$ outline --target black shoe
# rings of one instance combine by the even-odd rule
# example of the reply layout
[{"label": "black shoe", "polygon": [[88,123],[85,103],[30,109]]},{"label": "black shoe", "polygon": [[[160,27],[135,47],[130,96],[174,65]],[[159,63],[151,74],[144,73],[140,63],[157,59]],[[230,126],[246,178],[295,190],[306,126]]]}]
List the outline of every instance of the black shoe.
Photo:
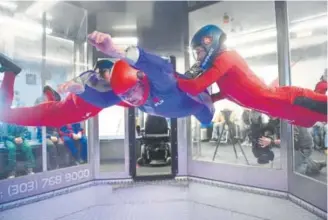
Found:
[{"label": "black shoe", "polygon": [[18,66],[15,64],[14,64],[12,60],[6,56],[4,54],[0,53],[0,64],[1,64],[0,68],[0,72],[4,72],[8,71],[9,72],[14,72],[17,76],[21,71],[22,69]]},{"label": "black shoe", "polygon": [[59,101],[61,100],[61,96],[53,89],[49,86],[47,84],[43,89],[43,93],[45,94],[47,92],[51,92],[55,100],[55,101]]},{"label": "black shoe", "polygon": [[326,161],[322,161],[321,162],[317,162],[318,164],[320,172],[323,168],[327,167],[327,165]]}]

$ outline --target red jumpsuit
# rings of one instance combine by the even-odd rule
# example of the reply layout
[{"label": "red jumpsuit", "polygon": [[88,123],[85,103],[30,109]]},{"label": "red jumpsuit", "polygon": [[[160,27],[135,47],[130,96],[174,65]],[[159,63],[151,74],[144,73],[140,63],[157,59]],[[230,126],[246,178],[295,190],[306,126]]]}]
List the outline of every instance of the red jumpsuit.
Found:
[{"label": "red jumpsuit", "polygon": [[64,125],[79,122],[85,120],[89,118],[97,115],[102,109],[94,106],[88,103],[79,97],[74,94],[70,93],[65,100],[61,101],[52,101],[43,103],[35,106],[29,107],[10,108],[13,99],[14,93],[14,88],[15,74],[10,72],[5,72],[4,75],[3,81],[1,85],[0,92],[1,107],[0,112],[0,121],[7,123],[16,124],[27,126],[43,126],[60,127]]},{"label": "red jumpsuit", "polygon": [[220,96],[213,97],[213,101],[225,98],[238,104],[244,107],[253,109],[268,115],[286,120],[296,125],[306,127],[310,127],[318,121],[323,122],[327,122],[327,96],[316,93],[312,90],[289,86],[274,88],[269,87],[254,74],[245,61],[236,51],[226,51],[217,56],[212,67],[203,73],[200,77],[193,79],[178,79],[178,84],[180,89],[192,95],[196,95],[204,90],[212,84],[216,82],[220,90]]}]

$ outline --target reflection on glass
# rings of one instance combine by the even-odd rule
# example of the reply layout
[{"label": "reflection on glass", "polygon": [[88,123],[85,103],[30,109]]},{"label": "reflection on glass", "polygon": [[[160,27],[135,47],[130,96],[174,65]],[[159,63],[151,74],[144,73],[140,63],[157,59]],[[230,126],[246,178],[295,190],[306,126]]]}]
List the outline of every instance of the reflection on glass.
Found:
[{"label": "reflection on glass", "polygon": [[[318,93],[327,94],[327,24],[328,20],[327,13],[327,2],[315,2],[315,4],[309,4],[309,2],[301,2],[298,4],[288,2],[290,32],[291,56],[292,63],[291,74],[291,81],[292,85],[313,90]],[[318,122],[311,128],[306,128],[298,126],[293,126],[294,154],[294,171],[299,174],[304,175],[323,182],[327,183],[326,155],[327,149],[327,138],[326,134],[327,128],[327,123],[322,123]],[[305,115],[303,117],[310,117]]]},{"label": "reflection on glass", "polygon": [[[243,107],[233,102],[226,100],[221,100],[214,103],[216,111],[211,124],[207,125],[200,124],[197,120],[192,117],[191,129],[193,150],[192,155],[195,160],[203,160],[213,162],[221,162],[245,165],[258,166],[278,169],[281,167],[279,147],[271,143],[274,133],[269,130],[269,116]],[[220,2],[193,12],[189,16],[191,26],[189,36],[193,36],[196,31],[201,27],[208,24],[215,24],[224,30],[227,35],[226,45],[229,49],[236,50],[246,61],[250,69],[268,86],[274,86],[278,81],[278,71],[276,53],[277,44],[276,40],[275,15],[274,6],[273,2]],[[211,86],[212,94],[221,91],[216,84]],[[212,15],[210,20],[203,19],[199,20],[204,14],[208,14]],[[248,14],[242,13],[237,17],[234,12],[243,12],[247,8]],[[258,20],[259,13],[264,17]],[[191,64],[195,62],[190,54],[191,60]],[[252,13],[254,17],[250,16]]]},{"label": "reflection on glass", "polygon": [[[15,77],[15,84],[6,80],[6,76],[11,73],[5,72],[0,72],[1,82],[1,96],[6,95],[13,87],[14,93],[13,100],[9,96],[6,98],[1,97],[1,106],[7,105],[13,108],[24,106],[32,106],[34,103],[33,97],[39,96],[41,89],[41,82],[40,78],[41,72],[41,60],[35,59],[35,60],[28,56],[24,52],[28,51],[36,55],[41,56],[41,40],[42,33],[32,28],[36,26],[42,27],[40,23],[32,18],[28,17],[24,21],[15,14],[9,13],[5,9],[0,11],[0,26],[2,30],[6,30],[1,34],[0,41],[0,52],[13,59],[14,63],[20,66],[23,70]],[[1,123],[0,128],[0,178],[12,178],[24,175],[28,175],[42,171],[42,148],[37,139],[34,127],[27,127],[4,123]],[[26,24],[31,25],[31,28],[26,29]]]},{"label": "reflection on glass", "polygon": [[[79,39],[86,36],[86,24],[85,20],[86,12],[82,9],[63,2],[59,2],[52,7],[47,13],[47,19],[50,15],[52,18],[51,27],[52,35],[46,35],[46,53],[45,57],[46,63],[45,70],[42,76],[42,79],[45,86],[43,89],[43,96],[39,97],[35,102],[60,101],[64,100],[67,94],[59,94],[55,91],[59,85],[71,79],[86,70],[86,49],[83,41]],[[49,127],[45,127],[45,137],[43,137],[42,128],[38,128],[40,143],[45,138],[46,146],[46,151],[48,156],[47,164],[48,170],[51,170],[76,165],[83,164],[88,162],[88,146],[84,128],[86,123],[82,121],[77,123],[65,125],[59,128]],[[80,29],[71,30],[70,33],[62,34],[67,24],[61,19],[72,20],[70,26],[78,26]],[[66,16],[55,16],[53,15],[64,15]]]},{"label": "reflection on glass", "polygon": [[[16,76],[13,100],[3,99],[8,103],[0,103],[16,108],[24,106],[30,106],[49,101],[59,101],[63,98],[55,92],[57,86],[78,74],[86,68],[86,49],[85,45],[86,31],[86,11],[63,2],[59,2],[49,8],[47,18],[52,17],[51,23],[48,19],[45,29],[46,35],[46,49],[42,47],[43,26],[41,17],[35,14],[27,15],[9,12],[4,9],[0,11],[0,26],[5,31],[0,38],[0,51],[12,59],[23,70]],[[87,162],[87,140],[84,134],[84,123],[79,123],[72,125],[66,125],[60,129],[48,127],[47,128],[25,127],[1,123],[0,154],[0,167],[1,178],[11,178],[17,176],[41,171],[46,168],[41,165],[46,161],[48,170]],[[4,81],[1,90],[9,89],[14,85]],[[43,57],[45,61],[45,69],[40,65]],[[6,73],[1,73],[2,80],[5,80]],[[42,144],[44,139],[46,144],[43,150]],[[69,28],[66,20],[71,20]],[[45,49],[45,54],[42,54],[41,49]],[[7,94],[3,90],[0,95]]]},{"label": "reflection on glass", "polygon": [[99,128],[100,150],[100,170],[103,172],[125,172],[125,154],[124,150],[125,128],[125,110],[123,107],[113,106],[102,110],[99,115]]},{"label": "reflection on glass", "polygon": [[136,120],[136,129],[137,133],[136,138],[136,148],[137,170],[137,176],[160,175],[171,174],[171,153],[170,130],[170,120],[162,117],[157,116],[149,115],[137,109]]}]

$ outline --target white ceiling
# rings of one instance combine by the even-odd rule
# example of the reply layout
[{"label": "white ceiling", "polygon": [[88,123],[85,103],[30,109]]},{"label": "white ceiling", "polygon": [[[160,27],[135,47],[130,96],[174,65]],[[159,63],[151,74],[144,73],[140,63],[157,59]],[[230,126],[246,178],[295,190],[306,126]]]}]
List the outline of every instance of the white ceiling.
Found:
[{"label": "white ceiling", "polygon": [[[226,13],[235,20],[235,26],[242,26],[244,30],[255,29],[273,25],[275,26],[275,9],[274,2],[262,1],[223,1],[192,12],[189,15],[189,31],[190,35],[194,34],[200,27],[209,24],[214,24],[218,25],[228,34],[230,34],[231,27],[231,23],[227,25],[223,23],[223,15]],[[307,2],[303,1],[290,1],[288,4],[289,17],[290,21],[299,19],[321,13],[327,13],[327,2],[323,1],[311,1]]]},{"label": "white ceiling", "polygon": [[[195,32],[201,27],[208,24],[214,24],[219,26],[228,34],[228,39],[232,39],[234,35],[247,31],[266,28],[271,26],[272,30],[271,31],[275,29],[276,23],[274,6],[274,2],[261,1],[257,2],[230,2],[220,2],[190,13],[189,16],[189,36],[192,37]],[[319,14],[327,13],[327,2],[320,1],[306,2],[298,1],[296,2],[292,1],[288,3],[289,20],[293,21]],[[275,33],[270,39],[270,37],[264,40],[259,40],[257,44],[253,42],[248,42],[235,46],[245,58],[250,58],[254,56],[263,56],[262,52],[269,54],[276,54],[277,48],[277,39]],[[290,45],[293,50],[300,48],[307,48],[316,45],[327,45],[327,31],[323,26],[320,30],[315,32],[310,36],[299,38],[295,37],[291,37],[291,41]],[[225,13],[230,17],[230,21],[229,24],[224,24],[223,17]],[[241,38],[239,35],[239,40],[245,40],[245,34]],[[236,29],[236,32],[232,33],[232,29]],[[234,21],[230,22],[232,17]]]}]

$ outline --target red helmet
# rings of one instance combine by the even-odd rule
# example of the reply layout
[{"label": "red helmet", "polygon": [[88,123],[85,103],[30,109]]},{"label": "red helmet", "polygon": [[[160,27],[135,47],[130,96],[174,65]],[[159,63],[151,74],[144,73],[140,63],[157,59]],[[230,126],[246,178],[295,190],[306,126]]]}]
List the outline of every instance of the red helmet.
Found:
[{"label": "red helmet", "polygon": [[113,91],[116,95],[120,97],[122,101],[132,106],[140,106],[144,104],[147,99],[149,95],[149,91],[150,89],[148,80],[144,72],[136,70],[132,67],[126,62],[122,60],[118,60],[120,61],[115,62],[110,76],[110,84]]}]

